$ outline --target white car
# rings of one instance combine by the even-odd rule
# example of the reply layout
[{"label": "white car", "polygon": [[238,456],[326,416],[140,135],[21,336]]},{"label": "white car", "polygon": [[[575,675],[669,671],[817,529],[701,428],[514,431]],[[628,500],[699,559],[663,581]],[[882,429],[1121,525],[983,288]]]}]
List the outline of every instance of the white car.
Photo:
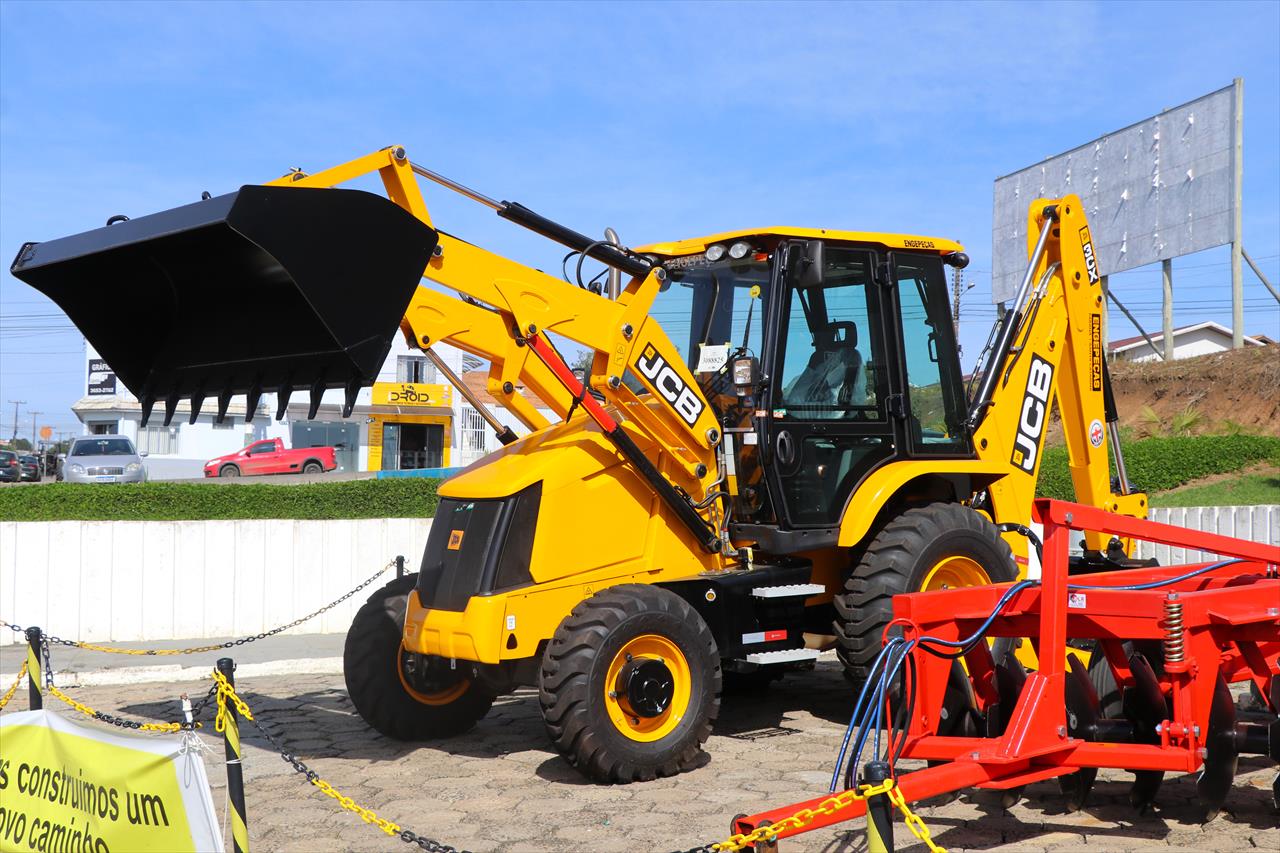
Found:
[{"label": "white car", "polygon": [[63,470],[65,483],[143,483],[148,479],[142,457],[147,454],[138,454],[129,437],[118,435],[93,435],[76,438],[67,455]]}]

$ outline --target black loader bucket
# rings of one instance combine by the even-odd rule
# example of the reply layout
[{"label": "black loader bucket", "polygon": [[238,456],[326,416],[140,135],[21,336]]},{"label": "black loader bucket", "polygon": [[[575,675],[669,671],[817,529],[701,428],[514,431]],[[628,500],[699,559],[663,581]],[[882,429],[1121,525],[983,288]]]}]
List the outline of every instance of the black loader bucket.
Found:
[{"label": "black loader bucket", "polygon": [[57,303],[142,404],[144,425],[156,401],[162,401],[168,425],[181,398],[190,399],[193,424],[207,395],[217,397],[220,421],[233,395],[246,394],[251,419],[263,391],[279,393],[279,418],[293,389],[309,390],[313,418],[325,388],[345,388],[344,417],[349,415],[359,388],[373,382],[388,353],[394,335],[439,239],[435,231],[389,200],[363,191],[246,185],[237,192],[53,241],[24,244],[10,271]]}]

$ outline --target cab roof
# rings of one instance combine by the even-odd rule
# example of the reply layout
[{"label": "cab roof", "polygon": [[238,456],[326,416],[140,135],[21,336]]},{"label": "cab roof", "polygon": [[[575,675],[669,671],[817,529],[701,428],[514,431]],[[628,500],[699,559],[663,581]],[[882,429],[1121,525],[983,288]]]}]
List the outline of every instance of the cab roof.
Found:
[{"label": "cab roof", "polygon": [[890,249],[906,249],[932,251],[942,255],[964,250],[960,243],[946,239],[916,235],[777,226],[724,232],[697,238],[649,244],[633,250],[663,256],[681,256],[704,252],[708,246],[719,243],[728,243],[740,238],[773,236],[790,238],[821,239],[845,242],[878,244]]}]

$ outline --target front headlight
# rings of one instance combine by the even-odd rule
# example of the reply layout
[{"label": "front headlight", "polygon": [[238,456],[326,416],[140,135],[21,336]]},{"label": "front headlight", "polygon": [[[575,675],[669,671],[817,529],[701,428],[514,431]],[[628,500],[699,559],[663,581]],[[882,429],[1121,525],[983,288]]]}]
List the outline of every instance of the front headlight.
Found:
[{"label": "front headlight", "polygon": [[125,469],[127,473],[134,473],[140,470],[143,466],[139,463],[135,462],[127,465]]},{"label": "front headlight", "polygon": [[82,474],[86,471],[83,465],[77,464],[71,464],[69,468],[70,473],[77,474]]}]

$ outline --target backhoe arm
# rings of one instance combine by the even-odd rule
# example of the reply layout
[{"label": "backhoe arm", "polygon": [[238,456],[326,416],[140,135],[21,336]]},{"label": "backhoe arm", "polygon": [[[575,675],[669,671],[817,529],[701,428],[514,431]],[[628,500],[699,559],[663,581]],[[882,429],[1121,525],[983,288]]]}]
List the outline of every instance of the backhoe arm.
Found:
[{"label": "backhoe arm", "polygon": [[[1029,522],[1053,402],[1057,403],[1068,453],[1070,472],[1077,500],[1113,512],[1145,519],[1148,501],[1144,493],[1130,493],[1122,477],[1114,489],[1110,473],[1111,455],[1117,456],[1117,467],[1123,471],[1114,401],[1111,396],[1101,333],[1102,292],[1093,243],[1082,205],[1074,194],[1057,200],[1038,199],[1030,206],[1028,235],[1030,260],[1022,288],[998,330],[996,343],[970,414],[975,444],[981,458],[1005,461],[1011,472],[990,488],[997,522]],[[1087,548],[1104,551],[1109,543],[1105,534],[1086,532]]]}]

